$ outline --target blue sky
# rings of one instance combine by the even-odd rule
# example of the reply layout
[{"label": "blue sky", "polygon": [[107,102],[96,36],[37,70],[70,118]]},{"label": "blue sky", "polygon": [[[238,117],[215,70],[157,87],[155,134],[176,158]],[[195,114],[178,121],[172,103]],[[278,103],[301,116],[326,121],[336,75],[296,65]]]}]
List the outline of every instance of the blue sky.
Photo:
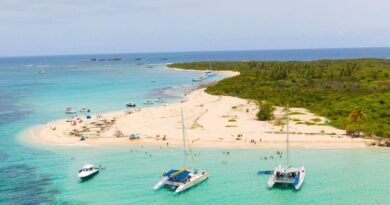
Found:
[{"label": "blue sky", "polygon": [[310,48],[363,47],[390,47],[390,0],[233,0],[96,0],[91,1],[81,0],[0,0],[0,56],[41,55],[101,53],[148,52],[181,51],[235,50]]}]

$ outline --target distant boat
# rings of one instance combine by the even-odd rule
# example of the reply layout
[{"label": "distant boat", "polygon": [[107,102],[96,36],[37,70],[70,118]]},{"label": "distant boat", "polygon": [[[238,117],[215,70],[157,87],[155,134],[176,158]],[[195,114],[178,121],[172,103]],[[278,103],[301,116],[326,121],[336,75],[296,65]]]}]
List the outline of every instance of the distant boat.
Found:
[{"label": "distant boat", "polygon": [[44,74],[45,72],[45,70],[41,69],[38,71],[38,74]]},{"label": "distant boat", "polygon": [[213,77],[217,75],[217,74],[211,71],[205,71],[205,74],[209,77]]},{"label": "distant boat", "polygon": [[82,167],[79,171],[78,177],[82,180],[86,180],[91,178],[97,174],[98,174],[101,169],[101,167],[95,167],[94,165],[90,164],[86,164],[86,165]]},{"label": "distant boat", "polygon": [[286,118],[287,136],[286,145],[287,143],[286,152],[287,150],[286,157],[286,166],[282,168],[282,165],[277,166],[272,172],[272,174],[267,183],[268,188],[272,188],[275,184],[282,184],[289,185],[289,184],[293,185],[296,190],[299,190],[303,183],[305,176],[305,170],[304,166],[298,168],[290,167],[289,162],[289,138],[288,109],[286,112]]},{"label": "distant boat", "polygon": [[72,107],[68,107],[65,109],[65,113],[68,114],[74,114],[77,112],[75,111],[74,111]]},{"label": "distant boat", "polygon": [[153,101],[148,100],[144,101],[144,103],[145,104],[150,105],[155,103],[151,102]]},{"label": "distant boat", "polygon": [[82,106],[79,111],[83,113],[89,113],[90,111],[91,110],[85,107],[86,106]]},{"label": "distant boat", "polygon": [[136,107],[136,104],[132,102],[130,102],[125,105],[128,107]]},{"label": "distant boat", "polygon": [[121,61],[123,59],[121,58],[110,58],[106,60],[110,61]]},{"label": "distant boat", "polygon": [[158,98],[154,100],[154,102],[159,103],[166,103],[166,101],[161,98]]},{"label": "distant boat", "polygon": [[[174,189],[176,193],[178,193],[188,189],[202,182],[208,178],[208,172],[198,169],[189,169],[187,163],[188,154],[186,146],[186,140],[187,142],[185,131],[184,119],[183,114],[183,110],[181,110],[181,116],[183,135],[184,158],[185,160],[185,167],[181,169],[177,170],[178,169],[173,169],[164,174],[163,175],[158,183],[154,186],[154,190],[159,189],[164,186],[168,186],[169,188]],[[192,156],[191,148],[189,149],[191,156]]]},{"label": "distant boat", "polygon": [[208,77],[213,77],[217,75],[216,73],[212,72],[212,68],[210,60],[209,62],[209,69],[204,72]]},{"label": "distant boat", "polygon": [[208,79],[207,74],[204,74],[200,76],[191,80],[194,82],[199,82],[207,79],[207,77]]}]

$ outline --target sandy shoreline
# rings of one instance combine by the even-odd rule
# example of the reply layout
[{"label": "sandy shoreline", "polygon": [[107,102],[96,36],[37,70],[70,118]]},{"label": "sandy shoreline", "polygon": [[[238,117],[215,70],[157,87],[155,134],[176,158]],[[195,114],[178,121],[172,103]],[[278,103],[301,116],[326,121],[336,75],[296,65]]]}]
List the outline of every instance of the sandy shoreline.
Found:
[{"label": "sandy shoreline", "polygon": [[[258,107],[254,102],[238,98],[226,96],[215,96],[207,94],[203,89],[198,89],[187,95],[184,99],[177,103],[148,108],[125,110],[101,114],[99,118],[94,114],[91,119],[80,118],[84,121],[73,125],[65,119],[50,121],[46,124],[33,127],[25,132],[23,138],[29,143],[37,145],[82,146],[129,146],[182,147],[182,135],[180,113],[180,109],[184,109],[185,127],[191,147],[249,148],[277,148],[285,146],[286,138],[282,107],[275,110],[275,120],[268,122],[255,120]],[[324,124],[325,118],[316,116],[302,108],[291,108],[291,113],[297,113],[290,116],[290,145],[294,147],[317,148],[351,148],[366,147],[371,144],[373,140],[358,138],[353,139],[344,135],[345,131]],[[229,77],[239,74],[237,72],[227,71],[220,71],[225,75]],[[136,132],[141,139],[130,140],[129,135]],[[80,134],[87,138],[80,142]]]}]

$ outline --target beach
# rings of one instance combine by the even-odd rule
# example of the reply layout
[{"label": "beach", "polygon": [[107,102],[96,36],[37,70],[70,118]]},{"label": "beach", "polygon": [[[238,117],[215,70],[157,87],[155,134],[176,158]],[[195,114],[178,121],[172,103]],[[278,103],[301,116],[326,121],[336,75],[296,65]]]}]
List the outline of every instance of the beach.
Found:
[{"label": "beach", "polygon": [[[234,97],[209,95],[205,92],[205,88],[201,88],[189,93],[179,102],[171,104],[162,104],[155,107],[129,109],[113,112],[92,115],[90,120],[81,116],[74,126],[72,120],[62,119],[48,122],[45,124],[33,127],[26,132],[28,142],[35,144],[72,146],[140,146],[165,147],[181,147],[183,143],[181,120],[181,109],[183,109],[187,138],[191,147],[248,148],[278,148],[285,147],[286,141],[286,117],[282,107],[276,107],[274,121],[260,121],[255,118],[259,108],[255,102]],[[358,138],[352,138],[345,135],[345,131],[325,124],[326,118],[317,116],[302,108],[290,108],[289,122],[289,139],[291,147],[318,148],[351,148],[366,147],[372,144],[373,140]],[[237,72],[223,71],[224,76],[231,77],[238,74]],[[139,139],[128,139],[131,134]],[[81,141],[81,135],[85,140]]]}]

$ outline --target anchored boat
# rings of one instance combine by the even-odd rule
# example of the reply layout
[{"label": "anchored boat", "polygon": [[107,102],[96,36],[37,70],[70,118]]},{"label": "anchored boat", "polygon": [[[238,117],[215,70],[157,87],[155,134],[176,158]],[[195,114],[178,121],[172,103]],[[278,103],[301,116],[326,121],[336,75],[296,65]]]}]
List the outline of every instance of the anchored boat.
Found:
[{"label": "anchored boat", "polygon": [[149,100],[147,100],[145,101],[144,102],[145,105],[150,105],[154,104],[154,102]]},{"label": "anchored boat", "polygon": [[208,77],[206,73],[204,73],[204,74],[196,78],[192,79],[193,82],[199,82],[207,79]]},{"label": "anchored boat", "polygon": [[103,168],[99,167],[95,167],[94,165],[90,164],[86,164],[86,165],[82,167],[79,171],[78,177],[82,180],[86,180],[91,178],[97,174],[99,173],[99,171]]},{"label": "anchored boat", "polygon": [[84,106],[83,105],[80,109],[80,112],[85,113],[89,113],[90,111],[90,109]]},{"label": "anchored boat", "polygon": [[74,114],[77,112],[75,111],[74,111],[72,107],[68,107],[65,109],[65,113],[68,114]]},{"label": "anchored boat", "polygon": [[[184,152],[185,164],[184,168],[180,169],[173,169],[163,174],[159,182],[154,186],[154,190],[160,189],[161,187],[166,186],[170,188],[175,190],[176,193],[178,193],[188,189],[202,182],[208,178],[208,174],[206,171],[199,169],[192,169],[188,168],[187,163],[188,165],[187,155],[186,140],[185,127],[184,122],[183,111],[181,110],[182,125],[183,135],[183,142]],[[189,149],[193,160],[194,159],[192,155],[191,149]]]},{"label": "anchored boat", "polygon": [[277,166],[272,172],[272,174],[267,183],[268,188],[271,188],[276,184],[292,185],[296,190],[300,189],[303,183],[305,176],[305,170],[304,166],[297,168],[291,167],[289,164],[289,130],[288,109],[287,107],[286,116],[286,122],[287,132],[286,145],[287,143],[286,149],[287,153],[286,154],[286,166],[284,167],[281,165]]},{"label": "anchored boat", "polygon": [[132,102],[130,102],[125,105],[128,107],[136,107],[136,104]]},{"label": "anchored boat", "polygon": [[212,68],[210,60],[209,62],[209,70],[207,70],[204,72],[207,76],[208,77],[213,77],[217,75],[216,73],[212,72]]}]

